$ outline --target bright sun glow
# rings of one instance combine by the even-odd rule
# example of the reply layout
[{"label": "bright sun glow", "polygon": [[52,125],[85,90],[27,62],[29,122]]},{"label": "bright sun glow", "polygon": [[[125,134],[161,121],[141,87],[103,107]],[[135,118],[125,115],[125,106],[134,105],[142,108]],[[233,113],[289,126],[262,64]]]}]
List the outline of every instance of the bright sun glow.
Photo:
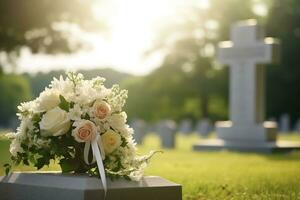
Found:
[{"label": "bright sun glow", "polygon": [[143,54],[151,45],[161,26],[180,17],[177,12],[185,7],[193,5],[206,10],[210,5],[208,0],[125,0],[109,0],[102,2],[94,6],[93,11],[98,18],[104,18],[108,21],[110,35],[108,37],[94,34],[86,34],[82,33],[82,37],[88,42],[92,42],[94,49],[89,52],[83,52],[77,53],[71,56],[55,56],[57,57],[42,55],[32,56],[26,51],[19,63],[23,72],[26,66],[26,71],[37,71],[42,68],[45,72],[51,69],[57,69],[66,66],[65,69],[83,68],[81,66],[102,67],[112,67],[118,70],[136,74],[146,74],[156,67],[161,61],[162,55],[157,54],[148,59],[143,59]]},{"label": "bright sun glow", "polygon": [[266,5],[263,3],[257,2],[259,3],[255,3],[253,7],[253,11],[256,15],[264,17],[265,16],[268,14],[268,10]]}]

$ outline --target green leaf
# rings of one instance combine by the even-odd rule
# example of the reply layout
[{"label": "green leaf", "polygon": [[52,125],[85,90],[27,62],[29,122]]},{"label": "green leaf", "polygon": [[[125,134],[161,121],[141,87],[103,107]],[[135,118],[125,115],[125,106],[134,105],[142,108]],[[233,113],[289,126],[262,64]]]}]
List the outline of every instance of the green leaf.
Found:
[{"label": "green leaf", "polygon": [[125,175],[124,174],[124,179],[130,181],[131,181],[131,178],[129,176]]},{"label": "green leaf", "polygon": [[64,110],[68,112],[70,108],[70,103],[66,101],[66,100],[61,94],[59,97],[60,100],[59,107]]},{"label": "green leaf", "polygon": [[10,173],[11,169],[12,166],[9,164],[7,163],[2,166],[5,168],[5,175],[8,175]]},{"label": "green leaf", "polygon": [[34,116],[33,114],[32,121],[34,123],[38,123],[41,119],[40,115],[39,114],[35,114]]},{"label": "green leaf", "polygon": [[121,147],[125,147],[127,144],[126,138],[122,137],[121,138],[121,142],[122,140]]},{"label": "green leaf", "polygon": [[23,160],[23,164],[29,166],[29,162],[27,158],[24,158]]},{"label": "green leaf", "polygon": [[90,116],[86,113],[84,117],[83,118],[87,120],[90,120]]},{"label": "green leaf", "polygon": [[62,172],[69,172],[74,171],[74,169],[78,166],[77,162],[73,159],[61,159],[59,163],[60,166],[62,170]]},{"label": "green leaf", "polygon": [[42,157],[38,159],[37,160],[37,161],[35,165],[34,165],[38,170],[45,166],[47,161]]}]

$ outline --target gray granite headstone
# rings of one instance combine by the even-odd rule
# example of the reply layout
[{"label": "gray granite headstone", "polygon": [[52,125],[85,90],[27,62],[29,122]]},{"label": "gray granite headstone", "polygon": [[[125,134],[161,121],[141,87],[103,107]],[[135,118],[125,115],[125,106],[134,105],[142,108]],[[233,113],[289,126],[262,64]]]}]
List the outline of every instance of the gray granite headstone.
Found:
[{"label": "gray granite headstone", "polygon": [[137,144],[142,144],[142,143],[147,131],[147,129],[145,121],[138,119],[131,121],[131,128],[135,129],[134,130],[134,135],[133,135],[135,140]]},{"label": "gray granite headstone", "polygon": [[176,127],[176,123],[174,121],[170,120],[164,120],[158,123],[158,128],[157,128],[159,136],[161,140],[161,143],[162,147],[167,148],[174,148],[175,146]]},{"label": "gray granite headstone", "polygon": [[[279,43],[276,39],[270,38],[265,38],[262,26],[258,25],[256,20],[246,20],[232,25],[230,35],[231,41],[220,42],[218,52],[218,59],[221,63],[230,67],[230,117],[230,121],[220,122],[216,123],[216,131],[219,141],[201,141],[193,147],[196,150],[206,150],[227,149],[245,151],[271,152],[275,150],[285,149],[287,143],[281,144],[276,143],[277,129],[277,123],[265,121],[265,67],[262,65],[279,61]],[[291,147],[300,148],[300,144],[297,145],[293,144],[287,146]]]},{"label": "gray granite headstone", "polygon": [[280,133],[289,133],[290,131],[290,118],[288,114],[283,114],[282,116],[281,114],[279,121],[279,125]]},{"label": "gray granite headstone", "polygon": [[85,175],[72,175],[48,173],[14,173],[0,178],[0,199],[3,200],[105,200],[182,200],[182,190],[181,185],[174,183],[159,177],[151,176],[145,177],[138,181],[117,180],[113,181],[108,180],[108,189],[106,197],[104,199],[104,192],[100,179],[93,177],[89,177]]},{"label": "gray granite headstone", "polygon": [[209,119],[203,119],[199,121],[198,122],[196,126],[196,132],[202,136],[203,137],[207,137],[209,133],[213,130],[213,127]]},{"label": "gray granite headstone", "polygon": [[181,121],[178,128],[178,132],[181,133],[186,134],[190,134],[192,131],[192,121],[189,119],[185,119]]}]

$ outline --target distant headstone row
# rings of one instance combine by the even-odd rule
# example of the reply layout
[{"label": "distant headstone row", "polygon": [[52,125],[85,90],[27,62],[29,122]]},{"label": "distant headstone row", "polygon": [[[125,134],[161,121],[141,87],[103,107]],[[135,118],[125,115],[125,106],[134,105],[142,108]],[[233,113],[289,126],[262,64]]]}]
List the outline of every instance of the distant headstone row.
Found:
[{"label": "distant headstone row", "polygon": [[[300,133],[300,118],[293,123],[291,121],[290,117],[287,113],[283,113],[278,119],[278,123],[279,133],[280,133],[284,134],[293,132]],[[272,121],[275,121],[276,123],[276,119],[272,118],[271,122]]]},{"label": "distant headstone row", "polygon": [[144,138],[148,133],[153,132],[159,135],[161,142],[162,147],[167,148],[174,148],[175,146],[175,139],[176,133],[184,134],[187,135],[192,133],[195,132],[202,136],[203,137],[207,137],[210,132],[214,129],[213,125],[211,121],[207,119],[203,119],[199,121],[194,125],[193,124],[192,120],[186,119],[182,121],[177,125],[173,120],[163,120],[153,125],[154,124],[148,124],[144,121],[139,119],[135,119],[137,120],[133,120],[130,124],[131,126],[135,131],[134,138],[137,144],[141,144],[142,143]]}]

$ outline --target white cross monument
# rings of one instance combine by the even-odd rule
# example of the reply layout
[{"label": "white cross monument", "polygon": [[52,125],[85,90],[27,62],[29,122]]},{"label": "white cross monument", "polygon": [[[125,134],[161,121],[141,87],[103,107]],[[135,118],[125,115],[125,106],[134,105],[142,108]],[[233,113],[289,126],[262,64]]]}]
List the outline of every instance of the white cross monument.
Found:
[{"label": "white cross monument", "polygon": [[261,26],[257,25],[256,20],[248,20],[233,24],[230,35],[231,41],[220,42],[217,58],[221,64],[228,65],[230,68],[230,121],[220,122],[216,123],[216,131],[219,139],[201,142],[195,145],[194,149],[199,150],[203,149],[212,150],[223,148],[234,150],[249,151],[257,151],[268,152],[279,149],[285,149],[287,143],[276,143],[277,125],[275,122],[264,122],[265,104],[265,71],[263,64],[273,63],[279,60],[279,42],[272,38],[264,38],[264,32]]}]

